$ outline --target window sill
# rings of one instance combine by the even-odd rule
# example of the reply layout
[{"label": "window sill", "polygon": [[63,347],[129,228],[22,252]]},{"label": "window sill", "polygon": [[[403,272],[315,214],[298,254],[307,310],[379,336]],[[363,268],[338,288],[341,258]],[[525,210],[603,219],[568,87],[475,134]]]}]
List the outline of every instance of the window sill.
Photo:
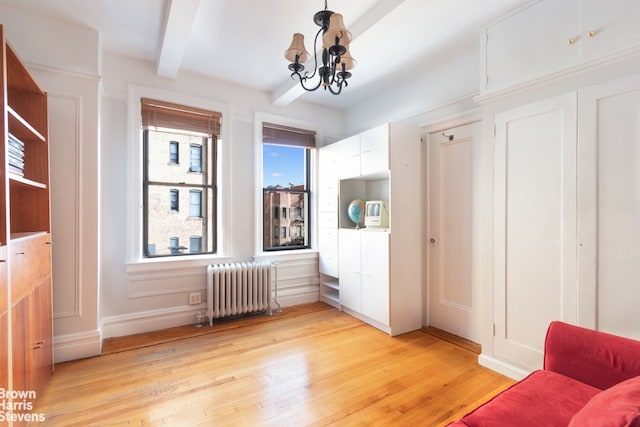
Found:
[{"label": "window sill", "polygon": [[279,261],[294,260],[316,258],[318,257],[318,251],[314,249],[300,249],[298,250],[289,250],[277,251],[261,252],[255,255],[254,258],[256,261],[260,261],[277,260]]},{"label": "window sill", "polygon": [[204,254],[202,255],[179,256],[171,257],[144,258],[137,260],[131,261],[126,264],[126,272],[133,275],[142,274],[149,272],[158,272],[168,270],[199,268],[212,264],[230,262],[232,258],[227,256],[211,254]]}]

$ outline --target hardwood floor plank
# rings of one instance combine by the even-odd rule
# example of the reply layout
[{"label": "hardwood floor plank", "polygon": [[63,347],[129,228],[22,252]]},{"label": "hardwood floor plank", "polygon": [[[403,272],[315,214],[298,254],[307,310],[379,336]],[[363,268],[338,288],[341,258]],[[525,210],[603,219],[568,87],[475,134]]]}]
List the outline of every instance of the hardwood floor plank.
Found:
[{"label": "hardwood floor plank", "polygon": [[108,355],[58,365],[45,393],[37,400],[36,411],[46,414],[46,426],[197,426],[366,425],[419,425],[440,426],[461,416],[473,407],[510,385],[513,381],[478,365],[475,353],[421,331],[392,337],[324,304],[315,304],[308,307],[297,307],[286,315],[267,318],[238,319],[238,323],[228,322],[214,330],[193,334],[188,330],[184,339],[177,331],[115,341]]}]

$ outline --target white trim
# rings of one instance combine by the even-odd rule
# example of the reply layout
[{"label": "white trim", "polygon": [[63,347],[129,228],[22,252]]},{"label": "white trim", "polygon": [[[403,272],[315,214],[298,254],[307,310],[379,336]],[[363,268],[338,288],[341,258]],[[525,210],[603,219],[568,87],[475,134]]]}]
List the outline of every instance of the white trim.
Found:
[{"label": "white trim", "polygon": [[[315,220],[317,217],[318,211],[316,194],[318,165],[317,164],[317,148],[319,148],[324,140],[324,136],[321,126],[317,123],[292,118],[283,116],[260,112],[256,112],[254,118],[254,143],[255,162],[254,166],[255,174],[255,217],[256,219],[254,240],[256,256],[272,257],[278,259],[290,251],[275,251],[263,252],[262,248],[263,236],[263,212],[262,191],[263,187],[262,174],[263,159],[262,154],[262,122],[268,122],[293,127],[315,131],[316,133],[316,149],[312,150],[310,162],[311,166],[310,177],[311,226],[309,228],[312,249],[317,248],[317,229]],[[301,250],[296,252],[311,252],[311,250]]]},{"label": "white trim", "polygon": [[482,121],[482,111],[479,109],[473,109],[473,110],[460,113],[434,121],[422,127],[422,129],[428,134],[444,131],[457,127],[464,126],[473,123]]},{"label": "white trim", "polygon": [[484,354],[480,354],[478,358],[478,364],[515,380],[519,381],[523,379],[531,373],[532,371],[510,364],[504,361]]},{"label": "white trim", "polygon": [[171,328],[195,323],[195,316],[197,312],[206,310],[206,303],[198,305],[185,305],[167,308],[146,311],[123,315],[107,316],[103,317],[102,322],[102,334],[104,338],[123,336]]},{"label": "white trim", "polygon": [[59,74],[71,77],[94,81],[98,83],[102,80],[101,76],[97,74],[86,73],[82,72],[65,69],[28,61],[24,61],[25,65],[30,69],[47,72]]},{"label": "white trim", "polygon": [[89,331],[62,335],[54,337],[54,363],[58,363],[73,360],[97,356],[101,354],[101,337],[99,329]]},{"label": "white trim", "polygon": [[619,50],[611,54],[595,59],[583,62],[577,65],[555,72],[504,88],[484,92],[473,99],[478,103],[482,105],[502,99],[512,95],[521,93],[534,88],[559,81],[566,78],[572,77],[596,68],[614,65],[621,62],[640,55],[640,44],[634,46]]},{"label": "white trim", "polygon": [[318,302],[320,297],[319,292],[319,284],[309,284],[295,287],[296,288],[280,289],[278,292],[278,301],[282,307],[286,307],[309,303]]},{"label": "white trim", "polygon": [[[127,228],[128,244],[127,249],[128,271],[132,264],[144,264],[148,263],[156,266],[168,260],[150,260],[142,257],[142,184],[141,167],[142,155],[140,130],[141,126],[140,99],[146,97],[216,111],[222,113],[221,140],[218,146],[219,153],[218,158],[217,176],[218,195],[217,254],[213,257],[220,257],[229,256],[232,252],[232,239],[229,234],[232,229],[231,200],[231,178],[232,174],[231,149],[231,130],[232,114],[230,106],[205,99],[149,87],[129,84],[127,100],[128,104],[127,120],[128,128],[128,180],[127,209],[128,219]],[[187,257],[171,260],[173,266],[179,267],[181,263],[188,264],[192,262]]]},{"label": "white trim", "polygon": [[[81,218],[83,218],[83,207],[82,203],[83,185],[83,133],[84,113],[83,96],[65,94],[60,92],[48,91],[49,103],[56,99],[69,101],[74,103],[74,117],[76,125],[75,132],[75,141],[69,141],[69,145],[73,144],[75,156],[68,160],[73,162],[74,177],[74,188],[65,188],[64,192],[72,192],[75,205],[67,210],[73,212],[74,234],[74,238],[72,251],[65,251],[64,256],[72,259],[73,269],[73,309],[63,312],[54,312],[54,319],[70,317],[78,317],[82,316],[82,287],[80,278],[83,277],[83,256],[85,252],[83,250],[83,230]],[[52,239],[57,239],[55,232],[57,230],[53,230]],[[54,246],[53,250],[54,258],[57,251]]]},{"label": "white trim", "polygon": [[[146,311],[129,314],[102,317],[102,338],[125,336],[192,324],[195,322],[195,316],[197,312],[206,310],[206,301],[199,305],[187,305]],[[319,298],[319,288],[317,284],[307,284],[279,290],[278,299],[282,307],[317,302]]]}]

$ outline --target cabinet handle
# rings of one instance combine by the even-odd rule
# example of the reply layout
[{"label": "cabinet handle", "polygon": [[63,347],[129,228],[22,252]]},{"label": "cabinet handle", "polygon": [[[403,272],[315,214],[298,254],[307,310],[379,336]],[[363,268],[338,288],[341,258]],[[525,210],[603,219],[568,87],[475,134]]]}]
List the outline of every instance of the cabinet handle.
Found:
[{"label": "cabinet handle", "polygon": [[596,31],[589,31],[587,34],[588,37],[594,37],[596,35]]},{"label": "cabinet handle", "polygon": [[37,342],[34,348],[34,349],[38,349],[43,348],[46,342],[47,341],[44,340]]},{"label": "cabinet handle", "polygon": [[575,43],[575,39],[571,38],[567,40],[567,44],[569,45],[573,45]]},{"label": "cabinet handle", "polygon": [[44,243],[47,245],[53,245],[53,242],[52,241],[48,241]]},{"label": "cabinet handle", "polygon": [[25,255],[25,252],[16,252],[16,255]]}]

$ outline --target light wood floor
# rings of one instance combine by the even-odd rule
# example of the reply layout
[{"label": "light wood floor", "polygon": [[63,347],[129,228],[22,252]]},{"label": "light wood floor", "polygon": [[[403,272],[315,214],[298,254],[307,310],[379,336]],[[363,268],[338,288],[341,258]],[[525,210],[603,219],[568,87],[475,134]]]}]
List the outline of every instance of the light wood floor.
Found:
[{"label": "light wood floor", "polygon": [[208,328],[190,329],[194,336],[181,339],[179,335],[154,339],[167,342],[155,344],[140,337],[136,339],[144,347],[131,350],[132,342],[121,347],[111,342],[111,354],[57,365],[48,387],[38,401],[34,412],[45,413],[47,426],[324,426],[379,425],[442,426],[509,386],[513,381],[478,365],[475,353],[420,330],[394,338],[322,303],[286,309],[282,315],[224,322],[212,332]]}]

